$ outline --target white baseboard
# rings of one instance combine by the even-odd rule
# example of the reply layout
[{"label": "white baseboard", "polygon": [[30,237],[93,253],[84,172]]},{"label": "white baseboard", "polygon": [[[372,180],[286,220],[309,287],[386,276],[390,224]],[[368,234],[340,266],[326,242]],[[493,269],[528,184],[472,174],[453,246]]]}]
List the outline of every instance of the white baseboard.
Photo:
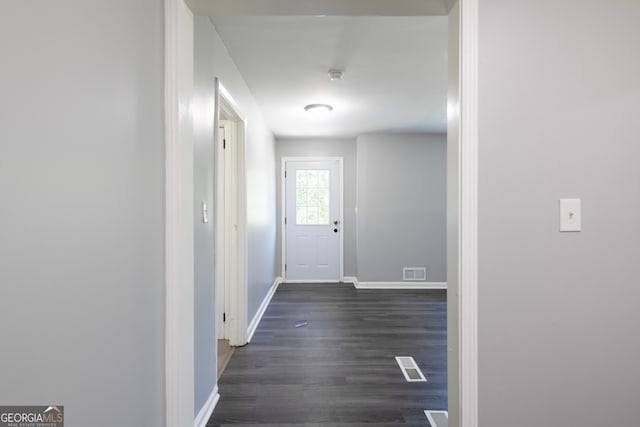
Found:
[{"label": "white baseboard", "polygon": [[352,283],[357,289],[358,285],[358,281],[357,277],[353,276],[344,276],[341,281],[344,283]]},{"label": "white baseboard", "polygon": [[340,280],[297,280],[293,279],[295,280],[284,280],[280,283],[289,283],[310,284],[329,284],[334,283],[332,284],[340,283]]},{"label": "white baseboard", "polygon": [[440,289],[447,290],[447,282],[384,282],[380,281],[370,282],[355,281],[354,286],[358,289],[432,289]]},{"label": "white baseboard", "polygon": [[[345,283],[352,283],[356,289],[434,289],[442,289],[446,290],[448,283],[446,282],[415,282],[411,281],[391,282],[375,281],[363,282],[359,281],[357,277],[353,276],[343,276],[340,282]],[[310,281],[313,283],[322,283],[318,281]],[[301,280],[299,283],[303,283]]]},{"label": "white baseboard", "polygon": [[219,400],[220,396],[218,392],[218,386],[216,385],[214,389],[204,405],[199,412],[195,419],[194,424],[195,427],[205,427],[215,408]]},{"label": "white baseboard", "polygon": [[276,277],[273,283],[271,288],[265,297],[254,317],[248,327],[247,332],[247,343],[250,342],[270,302],[280,283],[282,283],[282,277]]}]

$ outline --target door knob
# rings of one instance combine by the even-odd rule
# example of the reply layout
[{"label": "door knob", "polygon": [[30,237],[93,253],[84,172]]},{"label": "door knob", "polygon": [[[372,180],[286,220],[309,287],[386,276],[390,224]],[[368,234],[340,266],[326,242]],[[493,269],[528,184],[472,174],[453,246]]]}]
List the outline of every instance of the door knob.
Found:
[{"label": "door knob", "polygon": [[338,232],[338,229],[336,228],[335,227],[333,231],[336,233]]},{"label": "door knob", "polygon": [[335,224],[333,225],[338,225],[339,223],[338,219],[337,221],[336,219],[333,223]]}]

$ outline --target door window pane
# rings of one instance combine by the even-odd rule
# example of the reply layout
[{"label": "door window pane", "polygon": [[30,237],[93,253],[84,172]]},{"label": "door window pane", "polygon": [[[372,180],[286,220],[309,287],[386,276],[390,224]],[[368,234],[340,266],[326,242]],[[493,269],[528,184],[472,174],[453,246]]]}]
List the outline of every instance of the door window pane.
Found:
[{"label": "door window pane", "polygon": [[307,208],[305,207],[297,207],[296,210],[296,223],[299,225],[306,225],[307,223]]},{"label": "door window pane", "polygon": [[329,210],[328,206],[324,207],[325,206],[321,207],[320,206],[319,218],[318,220],[320,224],[329,224],[330,220],[329,219]]},{"label": "door window pane", "polygon": [[301,225],[328,225],[330,221],[329,216],[329,189],[330,179],[329,170],[296,170],[296,224]]}]

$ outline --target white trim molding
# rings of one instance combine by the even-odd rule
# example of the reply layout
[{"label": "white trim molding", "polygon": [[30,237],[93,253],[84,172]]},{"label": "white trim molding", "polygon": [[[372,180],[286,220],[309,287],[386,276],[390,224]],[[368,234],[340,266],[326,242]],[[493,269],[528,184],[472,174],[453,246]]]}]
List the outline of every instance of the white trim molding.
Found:
[{"label": "white trim molding", "polygon": [[342,276],[341,282],[346,283],[351,283],[355,285],[357,288],[358,281],[357,277],[353,276],[344,276],[343,278]]},{"label": "white trim molding", "polygon": [[291,280],[283,280],[282,283],[288,283],[307,284],[336,284],[341,282],[338,280],[299,280],[293,279]]},{"label": "white trim molding", "polygon": [[195,419],[194,424],[195,427],[206,427],[207,423],[213,412],[220,398],[218,390],[218,386],[216,385],[206,402],[199,412]]},{"label": "white trim molding", "polygon": [[346,283],[352,283],[356,289],[395,289],[399,290],[416,289],[441,289],[446,290],[448,283],[446,282],[428,282],[402,281],[398,282],[382,281],[369,281],[363,282],[359,281],[357,277],[353,276],[346,276],[342,278],[341,282]]},{"label": "white trim molding", "polygon": [[194,329],[193,321],[194,275],[193,230],[193,154],[191,101],[193,86],[193,15],[182,0],[165,0],[165,214],[165,284],[166,288],[165,341],[165,414],[167,427],[183,427],[191,424],[194,419]]},{"label": "white trim molding", "polygon": [[268,306],[280,283],[282,283],[282,277],[276,277],[269,291],[262,302],[250,324],[247,330],[247,342],[250,342]]},{"label": "white trim molding", "polygon": [[478,242],[478,65],[478,0],[460,0],[460,152],[461,165],[460,169],[459,254],[459,323],[460,427],[478,427]]},{"label": "white trim molding", "polygon": [[241,117],[237,127],[238,135],[237,137],[238,145],[237,159],[238,163],[238,249],[237,270],[238,274],[238,286],[230,291],[230,302],[232,315],[235,314],[235,318],[231,317],[230,340],[230,345],[245,345],[248,341],[246,333],[247,329],[248,315],[248,251],[246,181],[246,146],[247,124],[246,118]]},{"label": "white trim molding", "polygon": [[[231,223],[236,225],[235,232],[230,235],[222,231],[216,234],[216,247],[220,256],[216,259],[217,284],[221,284],[226,272],[230,277],[224,293],[216,286],[217,296],[224,295],[224,302],[220,301],[217,305],[218,310],[223,306],[223,313],[227,313],[227,320],[222,331],[216,330],[228,339],[231,346],[241,346],[247,344],[248,304],[248,284],[247,259],[248,255],[246,181],[246,149],[247,119],[240,110],[237,103],[219,79],[215,78],[214,140],[220,153],[219,141],[220,121],[221,112],[225,115],[229,124],[230,141],[235,142],[224,151],[229,157],[227,163],[231,170],[226,170],[228,180],[222,175],[217,176],[216,191],[219,195],[226,190],[231,197],[227,202],[219,198],[216,210],[216,226],[225,228],[228,232]],[[217,170],[227,169],[221,165],[222,155],[217,155]],[[230,225],[226,224],[224,219],[228,214]],[[225,251],[226,243],[229,243],[229,251]],[[218,321],[221,313],[217,313]]]},{"label": "white trim molding", "polygon": [[394,289],[398,290],[419,289],[438,289],[447,290],[447,282],[390,282],[376,281],[364,282],[358,281],[353,284],[358,289]]}]

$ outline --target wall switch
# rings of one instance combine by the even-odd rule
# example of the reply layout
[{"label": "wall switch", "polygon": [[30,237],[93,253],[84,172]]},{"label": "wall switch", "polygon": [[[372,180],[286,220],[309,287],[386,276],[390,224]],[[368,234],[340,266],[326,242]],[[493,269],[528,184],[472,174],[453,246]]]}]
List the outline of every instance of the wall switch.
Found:
[{"label": "wall switch", "polygon": [[576,232],[581,231],[581,199],[559,199],[559,206],[560,232]]},{"label": "wall switch", "polygon": [[208,210],[206,202],[203,201],[202,204],[202,221],[203,223],[207,223],[209,222],[208,217]]}]

